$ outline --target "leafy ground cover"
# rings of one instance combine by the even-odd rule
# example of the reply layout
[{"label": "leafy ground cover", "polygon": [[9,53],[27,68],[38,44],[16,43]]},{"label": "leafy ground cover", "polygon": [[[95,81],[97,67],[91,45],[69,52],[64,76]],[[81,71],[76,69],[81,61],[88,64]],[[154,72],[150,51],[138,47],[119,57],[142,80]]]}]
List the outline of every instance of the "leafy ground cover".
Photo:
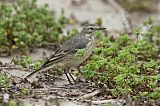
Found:
[{"label": "leafy ground cover", "polygon": [[47,5],[39,7],[36,4],[36,0],[17,0],[15,3],[11,4],[1,3],[0,6],[0,19],[1,17],[0,24],[0,46],[1,44],[0,51],[2,52],[6,52],[11,55],[12,50],[15,49],[20,49],[27,52],[28,51],[32,50],[34,48],[41,46],[43,42],[58,42],[60,37],[60,33],[62,33],[62,29],[65,23],[65,19],[63,10],[61,16],[57,19],[55,18],[54,11],[49,11]]},{"label": "leafy ground cover", "polygon": [[109,37],[105,37],[100,43],[100,44],[94,51],[94,53],[91,59],[85,66],[81,67],[81,73],[82,71],[84,77],[91,80],[99,85],[106,85],[106,86],[109,90],[107,96],[112,95],[113,97],[117,97],[121,96],[125,94],[131,94],[134,99],[141,98],[146,97],[144,98],[151,99],[159,99],[160,97],[160,61],[158,56],[159,54],[159,40],[160,24],[154,26],[153,21],[149,20],[145,22],[144,21],[144,25],[135,29],[136,36],[136,40],[129,37],[129,35],[124,34],[120,34],[118,38],[113,41],[111,41]]}]

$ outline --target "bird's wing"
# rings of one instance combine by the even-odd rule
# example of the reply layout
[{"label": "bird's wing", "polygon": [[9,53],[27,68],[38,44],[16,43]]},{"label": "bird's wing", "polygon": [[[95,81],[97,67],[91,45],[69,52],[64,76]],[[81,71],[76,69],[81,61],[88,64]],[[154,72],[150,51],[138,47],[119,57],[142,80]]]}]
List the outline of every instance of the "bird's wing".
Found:
[{"label": "bird's wing", "polygon": [[62,58],[66,56],[65,55],[69,54],[70,53],[76,52],[78,49],[82,49],[85,48],[90,40],[89,38],[88,40],[88,38],[84,36],[85,37],[77,36],[76,36],[72,38],[65,42],[61,48],[59,49],[52,55],[46,60],[42,66],[42,68],[48,66],[46,65],[51,63],[52,65],[55,61],[56,62]]}]

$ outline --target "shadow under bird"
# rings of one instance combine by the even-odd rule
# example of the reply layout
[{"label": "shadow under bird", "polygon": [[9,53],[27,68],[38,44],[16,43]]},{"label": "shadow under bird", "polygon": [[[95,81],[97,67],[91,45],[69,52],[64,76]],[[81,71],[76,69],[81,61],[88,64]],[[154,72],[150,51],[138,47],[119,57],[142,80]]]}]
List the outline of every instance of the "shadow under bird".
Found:
[{"label": "shadow under bird", "polygon": [[[70,84],[72,84],[72,83],[68,75],[68,73],[74,82],[75,82],[72,75],[71,76],[70,71],[72,68],[76,68],[80,66],[85,60],[89,58],[92,53],[92,52],[94,48],[94,40],[93,33],[97,31],[107,29],[99,26],[95,24],[89,24],[85,26],[84,27],[81,31],[80,34],[73,37],[68,40],[63,44],[61,48],[57,49],[41,66],[40,68],[34,71],[25,77],[25,79],[27,79],[39,72],[47,70],[53,68],[57,68],[64,69],[64,72]],[[77,57],[76,55],[78,50],[79,50],[82,49],[84,50],[83,56]]]}]

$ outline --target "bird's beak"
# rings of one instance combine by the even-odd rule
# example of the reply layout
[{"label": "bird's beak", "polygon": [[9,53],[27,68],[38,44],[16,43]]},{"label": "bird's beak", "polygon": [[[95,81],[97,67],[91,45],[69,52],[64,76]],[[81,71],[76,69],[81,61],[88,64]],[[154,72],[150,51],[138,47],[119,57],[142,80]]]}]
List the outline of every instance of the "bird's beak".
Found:
[{"label": "bird's beak", "polygon": [[101,27],[99,27],[98,30],[105,30],[107,28]]}]

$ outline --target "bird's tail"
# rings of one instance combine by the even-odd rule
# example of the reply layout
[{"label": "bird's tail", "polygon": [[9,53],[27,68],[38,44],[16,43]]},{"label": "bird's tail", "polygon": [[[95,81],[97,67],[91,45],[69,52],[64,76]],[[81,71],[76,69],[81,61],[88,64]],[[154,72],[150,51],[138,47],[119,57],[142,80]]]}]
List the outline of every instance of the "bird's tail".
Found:
[{"label": "bird's tail", "polygon": [[40,68],[36,70],[31,73],[24,78],[27,79],[36,74],[42,71],[43,69],[44,68]]},{"label": "bird's tail", "polygon": [[53,65],[57,62],[63,60],[61,59],[65,56],[62,52],[62,55],[61,53],[56,55],[55,54],[51,55],[43,64],[40,68],[34,71],[25,77],[25,79],[27,79],[36,74],[44,70],[50,69],[51,68],[55,66]]}]

